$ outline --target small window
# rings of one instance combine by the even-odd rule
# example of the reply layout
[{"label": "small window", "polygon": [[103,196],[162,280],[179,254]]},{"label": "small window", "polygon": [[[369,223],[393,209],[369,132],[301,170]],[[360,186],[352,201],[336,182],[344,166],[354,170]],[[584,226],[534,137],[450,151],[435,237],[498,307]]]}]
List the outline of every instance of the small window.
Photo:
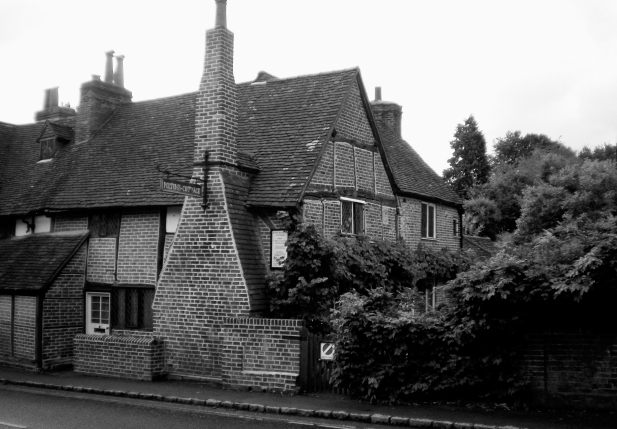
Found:
[{"label": "small window", "polygon": [[453,219],[453,235],[456,236],[459,234],[459,223],[458,219]]},{"label": "small window", "polygon": [[55,138],[47,138],[49,139],[44,139],[40,141],[40,160],[50,159],[54,157],[58,150],[58,146]]},{"label": "small window", "polygon": [[118,237],[119,233],[121,216],[119,212],[107,212],[109,213],[92,214],[89,219],[89,228],[91,237],[98,237],[102,238],[107,237]]},{"label": "small window", "polygon": [[18,218],[15,222],[15,236],[20,236],[29,235],[33,233],[43,233],[52,231],[52,218],[48,217],[44,215],[39,215],[37,216],[29,216]]},{"label": "small window", "polygon": [[364,202],[350,199],[341,199],[341,232],[345,234],[363,235],[365,230]]},{"label": "small window", "polygon": [[421,206],[421,238],[436,238],[435,229],[435,207],[434,205],[422,203]]},{"label": "small window", "polygon": [[86,334],[95,334],[102,335],[109,334],[110,310],[110,297],[108,293],[86,293]]},{"label": "small window", "polygon": [[152,330],[153,324],[153,315],[152,308],[155,292],[154,288],[115,288],[112,294],[113,299],[112,312],[112,327],[120,329],[147,330]]},{"label": "small window", "polygon": [[15,220],[12,218],[0,218],[0,239],[7,239],[13,237],[15,234]]}]

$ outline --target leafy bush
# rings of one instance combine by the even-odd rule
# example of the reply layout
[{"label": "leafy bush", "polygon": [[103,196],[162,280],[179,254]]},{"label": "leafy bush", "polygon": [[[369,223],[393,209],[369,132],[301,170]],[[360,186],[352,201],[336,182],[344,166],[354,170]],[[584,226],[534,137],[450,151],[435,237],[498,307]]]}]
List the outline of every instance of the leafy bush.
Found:
[{"label": "leafy bush", "polygon": [[461,267],[469,267],[470,257],[460,252],[438,251],[422,248],[412,251],[402,243],[393,243],[381,240],[372,240],[366,237],[355,237],[343,236],[330,239],[322,238],[313,225],[292,224],[287,243],[288,256],[281,273],[270,275],[266,290],[270,305],[270,317],[305,319],[307,328],[314,333],[327,333],[331,331],[329,316],[341,295],[353,291],[366,296],[371,290],[381,288],[392,293],[406,293],[424,278],[451,279]]}]

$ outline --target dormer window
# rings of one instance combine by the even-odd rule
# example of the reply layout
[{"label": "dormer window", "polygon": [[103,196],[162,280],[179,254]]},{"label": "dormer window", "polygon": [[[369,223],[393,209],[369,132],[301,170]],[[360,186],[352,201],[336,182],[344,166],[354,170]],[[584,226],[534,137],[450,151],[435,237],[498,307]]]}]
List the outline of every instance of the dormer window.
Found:
[{"label": "dormer window", "polygon": [[40,160],[44,160],[51,159],[54,157],[58,150],[58,146],[55,138],[49,138],[40,140]]}]

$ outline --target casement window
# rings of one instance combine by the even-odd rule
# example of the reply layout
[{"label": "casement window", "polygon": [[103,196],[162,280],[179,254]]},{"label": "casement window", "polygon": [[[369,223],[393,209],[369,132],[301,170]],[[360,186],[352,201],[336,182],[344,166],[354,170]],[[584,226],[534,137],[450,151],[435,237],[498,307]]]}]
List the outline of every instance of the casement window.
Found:
[{"label": "casement window", "polygon": [[453,235],[455,236],[459,235],[459,223],[458,219],[453,219]]},{"label": "casement window", "polygon": [[154,288],[139,287],[139,288],[124,287],[113,288],[112,295],[112,304],[111,323],[113,328],[122,329],[145,330],[152,330],[153,322],[152,306],[154,298],[155,292]]},{"label": "casement window", "polygon": [[45,160],[50,159],[54,157],[58,150],[58,145],[55,138],[48,138],[40,141],[40,160]]},{"label": "casement window", "polygon": [[435,222],[436,214],[436,209],[434,205],[422,203],[421,206],[421,238],[436,238],[436,226]]},{"label": "casement window", "polygon": [[107,213],[102,213],[90,215],[89,220],[90,237],[118,237],[119,235],[121,215],[119,212],[105,212]]},{"label": "casement window", "polygon": [[95,334],[102,335],[109,334],[110,322],[110,294],[101,292],[88,292],[86,295],[86,334]]},{"label": "casement window", "polygon": [[365,202],[360,200],[356,200],[348,198],[341,198],[341,233],[346,234],[363,235],[365,232],[365,207],[364,209]]}]

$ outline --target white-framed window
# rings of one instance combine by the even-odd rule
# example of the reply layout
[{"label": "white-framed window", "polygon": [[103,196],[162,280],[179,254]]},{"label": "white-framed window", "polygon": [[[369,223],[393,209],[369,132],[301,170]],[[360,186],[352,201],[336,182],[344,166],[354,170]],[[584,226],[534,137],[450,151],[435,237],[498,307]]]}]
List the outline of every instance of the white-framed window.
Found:
[{"label": "white-framed window", "polygon": [[97,334],[102,335],[109,334],[110,322],[110,294],[101,292],[88,292],[86,295],[86,334]]},{"label": "white-framed window", "polygon": [[457,218],[454,218],[453,221],[453,234],[454,236],[458,236],[460,231],[459,228],[460,228],[459,221]]},{"label": "white-framed window", "polygon": [[341,197],[341,232],[344,234],[363,235],[365,232],[365,201],[342,197]]},{"label": "white-framed window", "polygon": [[436,238],[436,207],[432,204],[421,203],[421,238],[429,238],[433,239]]}]

